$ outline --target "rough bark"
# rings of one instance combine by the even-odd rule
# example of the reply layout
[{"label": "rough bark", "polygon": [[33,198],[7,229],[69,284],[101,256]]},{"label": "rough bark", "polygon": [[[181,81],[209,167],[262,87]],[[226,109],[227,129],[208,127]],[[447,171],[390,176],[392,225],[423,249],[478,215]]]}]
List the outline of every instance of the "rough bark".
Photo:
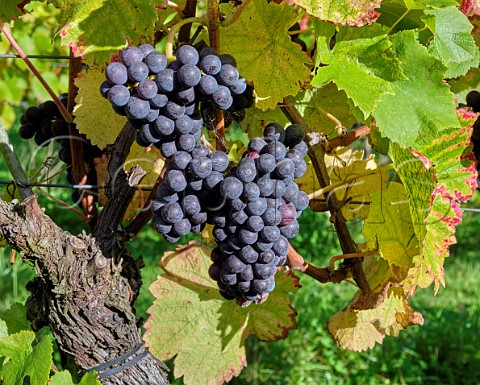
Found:
[{"label": "rough bark", "polygon": [[[35,329],[48,325],[54,334],[62,354],[71,359],[80,371],[85,371],[116,358],[141,345],[142,341],[133,306],[141,285],[140,271],[135,261],[124,247],[125,234],[120,225],[123,214],[133,196],[135,189],[132,185],[138,183],[145,173],[136,165],[128,174],[116,166],[124,161],[133,138],[133,128],[127,125],[118,138],[110,163],[111,168],[118,172],[112,173],[108,189],[110,196],[109,203],[102,212],[96,230],[90,235],[83,234],[75,236],[60,228],[40,209],[35,196],[30,196],[20,204],[9,204],[0,200],[0,235],[23,255],[24,259],[32,262],[40,276],[30,283],[28,288],[33,293],[27,304],[28,315]],[[161,385],[168,384],[165,374],[166,366],[141,346],[137,353],[112,366],[118,366],[139,356],[144,356],[129,367],[100,379],[104,385],[148,384]],[[121,144],[126,147],[116,147]]]}]

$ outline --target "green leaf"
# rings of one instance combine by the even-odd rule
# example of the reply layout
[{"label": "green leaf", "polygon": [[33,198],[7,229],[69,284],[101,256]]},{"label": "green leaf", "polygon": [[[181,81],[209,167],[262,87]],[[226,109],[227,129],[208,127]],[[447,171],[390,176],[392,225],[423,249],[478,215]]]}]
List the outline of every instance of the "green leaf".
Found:
[{"label": "green leaf", "polygon": [[434,33],[434,38],[429,47],[429,52],[444,63],[448,67],[446,71],[445,76],[449,78],[457,77],[466,74],[471,67],[477,67],[480,59],[480,54],[471,33],[473,27],[466,16],[456,7],[451,7],[425,11],[425,16],[423,20],[428,28]]},{"label": "green leaf", "polygon": [[326,114],[328,113],[334,116],[346,127],[351,127],[357,120],[356,115],[364,115],[357,107],[352,110],[348,107],[348,98],[344,91],[340,91],[333,82],[318,88],[310,89],[299,95],[296,99],[296,104],[297,108],[311,129],[318,132],[327,134],[329,138],[335,137],[337,130],[336,123],[331,120]]},{"label": "green leaf", "polygon": [[8,335],[8,330],[6,322],[0,319],[0,339]]},{"label": "green leaf", "polygon": [[239,374],[246,363],[244,342],[248,335],[254,334],[261,340],[270,341],[286,337],[289,330],[296,328],[295,317],[296,313],[291,306],[288,293],[296,291],[298,287],[298,280],[291,272],[279,271],[276,275],[276,288],[262,305],[252,305],[245,309],[230,301],[225,301],[219,294],[217,285],[208,277],[208,270],[211,263],[209,256],[211,249],[194,242],[164,255],[160,265],[165,272],[150,288],[156,299],[153,305],[148,311],[151,315],[145,326],[147,330],[144,338],[151,352],[163,360],[176,356],[174,374],[176,378],[183,376],[185,385],[221,384]]},{"label": "green leaf", "polygon": [[23,330],[31,330],[30,322],[27,318],[26,310],[25,305],[19,303],[15,303],[8,309],[0,311],[0,319],[6,322],[10,334],[14,334]]},{"label": "green leaf", "polygon": [[30,0],[25,1],[13,0],[3,0],[0,9],[0,18],[4,23],[8,23],[12,20],[16,19],[25,13],[24,6],[30,2]]},{"label": "green leaf", "polygon": [[84,59],[89,63],[95,62],[101,65],[110,60],[111,55],[116,54],[118,50],[126,45],[127,41],[132,45],[141,44],[145,39],[153,41],[154,27],[156,18],[155,3],[151,0],[111,0],[107,1],[99,0],[54,0],[53,4],[61,10],[61,16],[59,22],[61,28],[62,43],[73,48],[75,55],[80,56],[86,55]]},{"label": "green leaf", "polygon": [[32,343],[35,338],[35,334],[31,331],[22,331],[20,332],[0,339],[0,357],[7,357],[8,359],[0,369],[0,379],[2,379],[4,385],[13,385],[22,384],[25,377],[30,376],[30,385],[45,385],[49,377],[52,360],[52,344],[48,336],[43,337],[40,342],[32,347]]},{"label": "green leaf", "polygon": [[257,98],[256,106],[263,110],[272,109],[288,95],[295,96],[310,79],[310,60],[301,50],[300,46],[292,42],[287,32],[296,18],[297,14],[289,4],[278,5],[273,2],[268,4],[265,0],[251,1],[236,22],[229,26],[221,28],[220,41],[222,52],[232,54],[237,60],[239,72],[249,81],[253,81]]},{"label": "green leaf", "polygon": [[304,8],[311,15],[321,20],[332,22],[336,24],[350,25],[354,25],[358,27],[374,22],[378,17],[379,14],[374,9],[379,7],[381,1],[375,1],[363,0],[354,2],[350,0],[338,0],[334,1],[324,0],[294,0],[294,2]]},{"label": "green leaf", "polygon": [[395,35],[391,38],[398,58],[402,63],[403,72],[409,79],[394,81],[393,86],[394,95],[384,94],[373,115],[382,135],[387,137],[405,147],[413,145],[419,137],[435,138],[439,131],[452,127],[459,127],[455,112],[455,106],[452,95],[447,85],[443,83],[443,76],[445,69],[442,63],[429,54],[426,49],[417,42],[413,31],[404,31]]},{"label": "green leaf", "polygon": [[[412,258],[420,253],[419,244],[415,234],[409,208],[409,203],[403,186],[399,183],[391,182],[386,191],[380,192],[373,194],[368,218],[365,222],[363,230],[363,234],[367,242],[367,247],[374,250],[378,248],[381,257],[389,263],[404,268],[412,267]],[[391,228],[395,229],[394,233]]]},{"label": "green leaf", "polygon": [[[71,376],[70,372],[66,371],[57,372],[52,376],[48,385],[74,385]],[[97,372],[87,372],[82,378],[79,385],[101,385],[100,381],[97,380]]]},{"label": "green leaf", "polygon": [[80,133],[85,134],[92,143],[103,149],[109,144],[113,144],[117,136],[127,121],[125,117],[119,115],[114,112],[110,103],[101,96],[99,89],[100,85],[104,80],[104,75],[99,70],[91,69],[85,74],[80,74],[75,80],[75,84],[79,89],[76,99],[76,105],[74,110],[75,122]]},{"label": "green leaf", "polygon": [[405,78],[400,67],[400,63],[396,57],[395,52],[391,49],[392,45],[385,33],[385,29],[375,26],[362,28],[361,32],[355,28],[343,28],[336,36],[336,42],[332,51],[324,51],[320,59],[323,65],[317,69],[317,73],[310,83],[314,86],[322,86],[333,81],[339,89],[343,90],[363,112],[365,118],[373,112],[384,94],[393,94],[392,82]]}]

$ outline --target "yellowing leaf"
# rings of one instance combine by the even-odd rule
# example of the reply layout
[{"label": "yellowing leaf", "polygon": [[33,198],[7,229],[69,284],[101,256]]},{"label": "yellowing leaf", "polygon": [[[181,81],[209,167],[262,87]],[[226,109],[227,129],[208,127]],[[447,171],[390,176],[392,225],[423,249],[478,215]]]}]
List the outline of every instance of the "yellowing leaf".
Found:
[{"label": "yellowing leaf", "polygon": [[386,191],[374,193],[372,199],[369,216],[365,222],[363,233],[369,249],[374,249],[378,248],[380,254],[389,264],[393,264],[405,268],[412,266],[412,258],[420,253],[418,241],[415,235],[409,208],[409,202],[403,186],[399,183],[391,182]]},{"label": "yellowing leaf", "polygon": [[230,301],[225,301],[220,295],[216,284],[208,277],[208,269],[211,263],[209,256],[211,249],[194,242],[164,255],[160,265],[165,272],[150,288],[156,299],[149,311],[151,315],[146,324],[146,333],[144,338],[151,352],[161,359],[166,359],[176,356],[174,374],[176,378],[183,376],[185,385],[205,385],[222,384],[238,374],[246,364],[244,341],[252,333],[262,340],[273,340],[286,337],[288,331],[296,327],[295,318],[296,313],[290,305],[288,292],[294,292],[298,287],[298,279],[290,272],[279,271],[276,275],[276,289],[262,305],[252,305],[245,309]]},{"label": "yellowing leaf", "polygon": [[304,8],[310,14],[319,19],[332,22],[337,24],[361,26],[374,22],[380,15],[375,10],[375,8],[380,8],[381,0],[370,1],[368,0],[362,0],[353,2],[348,0],[338,0],[334,1],[322,0],[294,0],[294,2]]},{"label": "yellowing leaf", "polygon": [[423,319],[419,313],[413,313],[408,304],[397,291],[388,282],[386,286],[378,290],[367,295],[357,294],[349,305],[343,310],[333,316],[328,323],[328,330],[332,335],[334,339],[340,347],[355,351],[363,351],[372,348],[377,343],[382,343],[385,335],[397,333],[402,329],[410,325],[419,324],[423,323]]},{"label": "yellowing leaf", "polygon": [[300,46],[292,42],[290,38],[286,33],[296,18],[297,14],[293,8],[287,4],[278,5],[272,2],[268,4],[265,0],[251,1],[236,22],[229,26],[220,29],[220,44],[222,52],[229,53],[236,58],[240,74],[248,80],[253,81],[257,98],[257,107],[263,110],[272,109],[288,95],[295,96],[310,79],[310,60],[301,50]]},{"label": "yellowing leaf", "polygon": [[62,27],[61,34],[63,44],[72,47],[76,55],[86,55],[85,58],[91,65],[94,61],[100,64],[109,61],[112,54],[116,54],[118,50],[126,45],[127,41],[132,45],[140,44],[145,38],[153,40],[154,24],[156,19],[155,2],[148,0],[91,0],[87,1],[81,0],[53,0],[54,5],[61,9],[61,17],[59,23]]},{"label": "yellowing leaf", "polygon": [[119,115],[114,112],[109,102],[100,95],[99,88],[104,79],[103,73],[94,69],[89,69],[88,74],[81,74],[75,81],[75,85],[80,89],[76,98],[76,106],[74,112],[76,125],[79,132],[85,134],[92,143],[102,149],[109,144],[113,144],[117,136],[127,121],[125,117]]}]

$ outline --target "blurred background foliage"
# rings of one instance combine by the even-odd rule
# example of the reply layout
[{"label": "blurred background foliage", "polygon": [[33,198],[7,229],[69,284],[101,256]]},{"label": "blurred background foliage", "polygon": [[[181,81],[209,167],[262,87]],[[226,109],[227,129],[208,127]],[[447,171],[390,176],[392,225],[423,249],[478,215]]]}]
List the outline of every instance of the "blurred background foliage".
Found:
[{"label": "blurred background foliage", "polygon": [[[415,310],[421,311],[425,319],[425,326],[408,328],[397,338],[387,337],[382,345],[364,353],[355,353],[338,349],[326,330],[326,324],[330,316],[345,306],[356,288],[345,282],[339,285],[321,285],[306,276],[300,276],[302,288],[292,299],[297,313],[298,329],[291,332],[286,340],[263,344],[251,336],[246,341],[249,365],[231,384],[287,384],[295,385],[320,384],[351,385],[397,384],[476,385],[480,383],[480,288],[478,277],[480,267],[478,237],[480,230],[480,213],[464,212],[464,219],[457,232],[458,244],[452,247],[452,256],[445,261],[447,288],[441,288],[437,296],[433,295],[433,289],[421,290],[411,302]],[[41,179],[66,183],[64,173],[52,179],[53,174],[62,171],[45,162],[48,157],[55,157],[54,144],[40,150],[32,141],[22,141],[17,134],[19,117],[27,107],[49,99],[47,94],[20,59],[0,58],[0,117],[8,130],[16,152],[30,176],[38,173]],[[56,29],[55,9],[46,3],[32,2],[27,7],[32,13],[15,22],[13,31],[16,39],[27,54],[68,55],[68,49],[60,47],[53,33]],[[307,210],[301,218],[302,231],[292,243],[307,260],[318,266],[325,266],[331,257],[340,253],[337,239],[327,216]],[[143,270],[144,285],[136,305],[138,316],[144,319],[153,299],[147,288],[161,272],[157,265],[165,250],[173,249],[175,245],[166,245],[148,224],[128,247],[136,258],[142,256],[146,266]],[[29,295],[24,286],[34,275],[32,267],[26,264],[8,247],[0,248],[0,310],[8,308],[15,302],[23,303]],[[46,195],[50,194],[69,203],[71,190],[53,189],[34,190],[39,196],[40,204],[59,226],[76,234],[88,227],[81,218]],[[58,94],[67,91],[68,63],[64,60],[37,60],[33,62]],[[7,201],[15,196],[12,186],[0,185],[0,196]],[[0,157],[0,181],[11,180],[4,161]],[[0,54],[14,53],[5,39],[0,42]],[[464,207],[480,207],[479,193]],[[360,239],[361,222],[352,224],[352,232]],[[172,384],[182,384],[181,380],[172,379]]]}]

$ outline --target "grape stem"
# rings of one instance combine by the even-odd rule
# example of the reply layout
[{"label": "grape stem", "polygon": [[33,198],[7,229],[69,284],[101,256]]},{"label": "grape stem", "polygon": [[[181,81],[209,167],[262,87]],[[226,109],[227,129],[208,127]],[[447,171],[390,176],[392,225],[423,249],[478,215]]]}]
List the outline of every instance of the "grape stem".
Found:
[{"label": "grape stem", "polygon": [[[327,202],[327,206],[332,215],[333,221],[340,243],[343,253],[348,254],[360,252],[353,240],[348,228],[342,212],[337,210],[340,202],[334,191],[332,191]],[[309,145],[309,155],[319,183],[322,188],[328,187],[331,183],[325,161],[326,152],[322,145]],[[312,134],[314,132],[302,117],[291,98],[287,97],[278,105],[287,118],[294,124],[298,124],[304,128],[306,132]],[[353,276],[357,284],[364,294],[371,292],[371,290],[362,267],[362,263],[361,258],[346,260],[345,266],[353,270]]]},{"label": "grape stem", "polygon": [[291,244],[289,246],[289,251],[287,257],[287,263],[290,268],[301,272],[311,277],[321,283],[339,283],[346,280],[352,276],[352,269],[345,268],[343,266],[336,270],[332,270],[329,268],[320,268],[306,262],[302,256],[295,250]]},{"label": "grape stem", "polygon": [[350,176],[341,181],[329,185],[313,192],[308,195],[309,199],[310,200],[314,199],[322,195],[329,193],[337,188],[355,181],[362,178],[377,174],[379,172],[386,171],[394,168],[393,164],[391,163],[374,170],[369,170],[364,173]]},{"label": "grape stem", "polygon": [[45,80],[40,73],[29,59],[24,53],[21,48],[16,41],[10,31],[8,27],[6,27],[0,18],[0,29],[4,34],[7,39],[23,60],[32,72],[38,79],[50,95],[57,106],[64,119],[69,123],[73,122],[73,118],[71,115]]},{"label": "grape stem", "polygon": [[[186,17],[195,17],[197,4],[197,0],[187,0],[187,1],[184,8],[183,13]],[[178,40],[180,42],[188,42],[190,39],[191,28],[191,24],[187,24],[187,25],[182,26],[179,31]]]},{"label": "grape stem", "polygon": [[191,17],[182,20],[176,24],[172,26],[169,32],[167,37],[166,48],[166,56],[169,62],[174,60],[173,49],[173,45],[175,38],[175,36],[182,26],[196,22],[207,26],[207,19],[204,17]]},{"label": "grape stem", "polygon": [[376,255],[378,255],[378,250],[367,250],[369,251],[355,253],[347,254],[343,254],[332,257],[329,262],[329,267],[330,271],[334,271],[335,269],[335,262],[341,260],[349,259],[354,258],[359,258],[367,256]]},{"label": "grape stem", "polygon": [[328,112],[322,108],[320,107],[318,107],[319,111],[321,112],[336,124],[338,135],[345,135],[345,134],[347,130],[343,125],[340,120],[333,115]]}]

